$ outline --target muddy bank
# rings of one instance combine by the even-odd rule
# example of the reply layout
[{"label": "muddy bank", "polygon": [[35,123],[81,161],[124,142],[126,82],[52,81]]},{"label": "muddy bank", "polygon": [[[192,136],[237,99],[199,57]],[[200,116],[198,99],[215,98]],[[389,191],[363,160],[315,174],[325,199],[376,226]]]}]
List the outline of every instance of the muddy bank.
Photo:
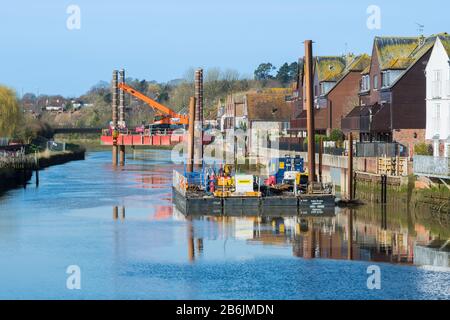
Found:
[{"label": "muddy bank", "polygon": [[[38,166],[39,170],[52,166],[56,165],[60,165],[72,161],[77,161],[85,159],[85,149],[77,149],[79,150],[60,152],[56,153],[46,152],[40,153],[38,156]],[[0,193],[9,189],[25,185],[31,178],[35,169],[29,169],[0,168]]]}]

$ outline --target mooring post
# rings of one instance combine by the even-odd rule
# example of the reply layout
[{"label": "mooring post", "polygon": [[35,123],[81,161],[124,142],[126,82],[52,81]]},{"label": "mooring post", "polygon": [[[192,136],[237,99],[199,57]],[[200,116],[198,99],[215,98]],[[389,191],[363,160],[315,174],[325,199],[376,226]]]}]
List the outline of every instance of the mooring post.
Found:
[{"label": "mooring post", "polygon": [[187,172],[191,173],[193,172],[194,162],[194,147],[195,133],[194,129],[196,124],[195,119],[196,97],[192,97],[190,98],[189,109],[189,116],[188,137],[188,146],[187,167]]},{"label": "mooring post", "polygon": [[307,40],[304,42],[305,48],[305,94],[307,110],[307,126],[308,148],[308,181],[311,186],[316,180],[315,167],[315,138],[314,115],[314,107],[313,84],[313,68],[312,45],[312,40]]},{"label": "mooring post", "polygon": [[388,175],[385,174],[381,175],[381,202],[382,204],[386,204],[387,202],[387,176]]},{"label": "mooring post", "polygon": [[37,151],[35,151],[35,177],[36,181],[35,179],[36,187],[40,186],[39,185],[39,160],[37,155]]},{"label": "mooring post", "polygon": [[121,219],[124,220],[125,220],[125,206],[122,206],[121,209]]},{"label": "mooring post", "polygon": [[188,257],[190,262],[193,262],[195,259],[195,255],[194,236],[194,230],[191,218],[189,218],[188,221],[187,225],[188,231]]},{"label": "mooring post", "polygon": [[323,183],[322,171],[323,159],[324,145],[323,138],[321,135],[319,142],[319,175],[319,179],[320,183]]},{"label": "mooring post", "polygon": [[113,208],[113,219],[116,220],[118,219],[118,208],[119,207],[115,206]]},{"label": "mooring post", "polygon": [[348,135],[348,145],[349,143],[348,152],[348,160],[347,181],[348,185],[347,189],[348,196],[347,194],[348,200],[348,201],[352,201],[353,199],[353,139],[351,131]]},{"label": "mooring post", "polygon": [[348,241],[347,252],[347,256],[348,260],[353,260],[353,209],[350,209],[348,214],[347,235]]}]

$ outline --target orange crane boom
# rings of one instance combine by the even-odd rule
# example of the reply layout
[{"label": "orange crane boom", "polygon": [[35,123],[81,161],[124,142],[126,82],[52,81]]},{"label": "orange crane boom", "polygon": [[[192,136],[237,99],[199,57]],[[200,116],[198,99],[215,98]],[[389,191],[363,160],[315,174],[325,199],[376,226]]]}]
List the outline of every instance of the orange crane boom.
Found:
[{"label": "orange crane boom", "polygon": [[118,85],[119,89],[121,89],[125,92],[139,99],[147,104],[154,109],[167,116],[165,119],[167,123],[172,124],[181,124],[185,125],[189,124],[189,119],[187,115],[178,114],[174,111],[168,107],[152,99],[140,92],[136,90],[124,83],[119,83]]}]

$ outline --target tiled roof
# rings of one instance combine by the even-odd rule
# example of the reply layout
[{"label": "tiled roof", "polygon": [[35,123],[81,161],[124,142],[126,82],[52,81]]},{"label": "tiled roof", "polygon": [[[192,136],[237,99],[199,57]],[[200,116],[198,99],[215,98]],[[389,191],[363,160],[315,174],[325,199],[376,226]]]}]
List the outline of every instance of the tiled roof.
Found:
[{"label": "tiled roof", "polygon": [[447,33],[441,33],[436,35],[432,35],[426,38],[422,37],[419,37],[419,42],[415,49],[411,52],[410,56],[404,59],[408,65],[405,72],[401,76],[397,78],[395,82],[391,84],[391,87],[395,85],[403,76],[403,75],[407,73],[407,70],[413,66],[431,49],[432,49],[436,41],[436,38],[439,37],[443,43],[445,42],[449,43],[450,37]]},{"label": "tiled roof", "polygon": [[381,70],[394,69],[407,69],[412,62],[411,55],[414,50],[418,48],[419,42],[419,37],[375,37],[374,43],[375,49],[377,53]]},{"label": "tiled roof", "polygon": [[348,64],[344,70],[340,75],[339,78],[334,85],[328,92],[327,95],[331,93],[346,76],[351,72],[360,72],[364,70],[370,66],[371,58],[368,54],[363,54],[358,56],[351,58],[353,59],[348,62]]},{"label": "tiled roof", "polygon": [[345,69],[346,65],[346,58],[343,56],[320,56],[315,58],[315,64],[319,82],[326,81],[334,82],[338,80]]},{"label": "tiled roof", "polygon": [[370,66],[371,58],[368,54],[363,54],[354,58],[353,60],[346,69],[348,71],[362,72],[364,70],[368,67]]},{"label": "tiled roof", "polygon": [[248,118],[251,121],[259,121],[278,122],[282,122],[289,121],[292,115],[292,105],[286,101],[286,94],[274,93],[249,93],[246,95]]}]

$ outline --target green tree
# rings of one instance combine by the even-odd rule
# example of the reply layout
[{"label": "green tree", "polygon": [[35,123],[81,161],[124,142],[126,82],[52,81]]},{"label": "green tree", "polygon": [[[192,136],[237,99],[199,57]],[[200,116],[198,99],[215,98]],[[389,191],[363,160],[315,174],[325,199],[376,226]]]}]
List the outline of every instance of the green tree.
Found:
[{"label": "green tree", "polygon": [[19,130],[22,123],[23,113],[19,105],[19,102],[15,92],[13,90],[3,86],[0,86],[0,136],[5,137],[15,137]]},{"label": "green tree", "polygon": [[288,71],[289,77],[289,81],[291,81],[291,82],[296,80],[298,73],[298,69],[299,67],[297,62],[294,62],[289,65],[289,73]]},{"label": "green tree", "polygon": [[277,73],[276,78],[282,85],[285,85],[290,82],[291,78],[290,77],[290,68],[288,64],[289,63],[284,63],[279,69]]},{"label": "green tree", "polygon": [[255,80],[262,81],[268,80],[274,78],[272,74],[272,72],[277,68],[270,63],[261,63],[254,72],[254,74]]},{"label": "green tree", "polygon": [[429,144],[423,143],[419,143],[414,146],[414,154],[419,155],[429,156],[433,155],[433,149],[431,145]]},{"label": "green tree", "polygon": [[330,134],[329,140],[330,138],[330,140],[335,142],[342,141],[344,140],[344,136],[343,132],[339,129],[333,129]]}]

